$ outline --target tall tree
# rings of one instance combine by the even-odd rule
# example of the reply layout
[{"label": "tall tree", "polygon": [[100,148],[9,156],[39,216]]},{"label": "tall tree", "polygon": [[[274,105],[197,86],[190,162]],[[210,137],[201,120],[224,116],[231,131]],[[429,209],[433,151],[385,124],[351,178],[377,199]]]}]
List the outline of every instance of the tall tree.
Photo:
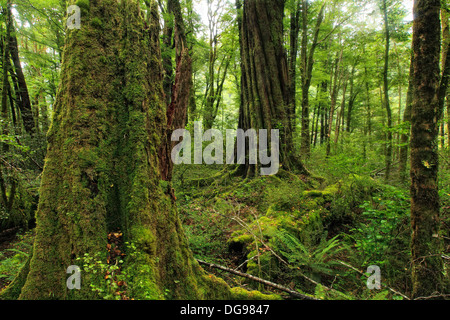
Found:
[{"label": "tall tree", "polygon": [[407,169],[406,171],[408,156],[408,143],[410,138],[411,120],[411,113],[413,94],[412,89],[413,91],[413,84],[412,80],[413,80],[412,76],[414,72],[413,68],[414,66],[413,60],[415,55],[412,53],[411,55],[410,72],[409,71],[410,77],[406,99],[406,104],[403,116],[403,122],[405,126],[405,132],[402,133],[400,142],[401,142],[400,150],[399,155],[399,174],[401,180],[406,181],[407,177]]},{"label": "tall tree", "polygon": [[383,93],[384,95],[383,100],[386,111],[387,119],[387,138],[386,153],[385,157],[386,159],[386,163],[385,180],[388,180],[390,176],[392,163],[393,145],[392,122],[392,112],[390,104],[389,87],[389,81],[388,77],[389,67],[390,43],[391,39],[390,30],[390,26],[388,16],[388,9],[387,0],[382,0],[382,9],[384,25],[385,39],[384,67],[383,74]]},{"label": "tall tree", "polygon": [[321,6],[318,15],[315,27],[314,27],[312,43],[308,53],[308,23],[309,1],[303,0],[302,3],[302,29],[301,52],[301,64],[302,102],[301,125],[302,123],[301,136],[301,155],[308,157],[310,154],[311,149],[310,128],[310,117],[309,94],[312,79],[312,75],[314,63],[314,54],[319,42],[319,38],[320,28],[324,18],[325,1]]},{"label": "tall tree", "polygon": [[441,255],[441,241],[439,236],[440,218],[440,205],[438,189],[438,180],[439,160],[437,146],[439,109],[440,51],[440,10],[441,4],[440,0],[415,0],[414,7],[413,40],[413,71],[412,78],[413,94],[411,118],[411,212],[412,234],[411,244],[413,292],[413,297],[426,296],[442,292],[443,270]]},{"label": "tall tree", "polygon": [[[257,130],[262,129],[280,129],[280,162],[284,169],[307,174],[307,171],[296,154],[293,142],[293,131],[292,124],[289,120],[289,75],[287,59],[287,55],[283,45],[284,41],[283,21],[285,0],[245,0],[243,4],[242,22],[240,23],[242,76],[242,102],[239,120],[239,128],[246,130],[251,129]],[[244,175],[256,175],[256,167],[246,164]]]},{"label": "tall tree", "polygon": [[289,103],[290,107],[289,114],[290,120],[294,129],[296,124],[295,118],[296,112],[296,97],[297,81],[296,83],[297,75],[297,60],[299,45],[300,23],[302,0],[291,0],[289,3],[290,14],[289,45],[288,66],[289,64],[289,95],[290,101]]},{"label": "tall tree", "polygon": [[[173,164],[171,160],[171,151],[174,145],[171,140],[171,136],[174,130],[180,129],[184,129],[186,125],[188,109],[192,86],[192,61],[186,35],[186,29],[179,0],[167,0],[166,25],[164,29],[164,38],[163,42],[167,45],[174,46],[175,50],[175,76],[173,81],[170,76],[173,72],[172,68],[171,57],[164,59],[165,74],[164,85],[166,97],[167,111],[166,110],[167,122],[166,135],[162,137],[162,141],[159,152],[159,162],[162,179],[169,182],[172,178]],[[152,5],[147,1],[148,9]]]},{"label": "tall tree", "polygon": [[22,116],[23,124],[25,131],[30,134],[33,134],[35,129],[35,123],[32,110],[32,107],[27,85],[20,60],[18,44],[12,14],[11,1],[8,1],[6,10],[7,20],[7,25],[9,36],[7,40],[14,68],[14,75],[12,78],[16,84],[17,90],[16,94],[17,94],[18,107]]},{"label": "tall tree", "polygon": [[233,56],[235,52],[235,43],[226,43],[225,38],[225,33],[234,31],[234,24],[229,20],[230,18],[227,12],[227,3],[223,0],[215,1],[207,0],[208,12],[209,49],[208,62],[208,70],[206,78],[206,87],[203,108],[203,122],[205,130],[211,129],[217,117],[222,99],[225,81],[228,74]]},{"label": "tall tree", "polygon": [[53,124],[49,132],[49,147],[41,184],[35,241],[31,260],[14,281],[10,290],[5,293],[25,299],[74,299],[99,298],[89,285],[102,286],[105,274],[82,271],[81,290],[70,290],[66,287],[67,267],[83,263],[76,258],[93,257],[107,263],[108,233],[120,229],[126,242],[135,245],[119,248],[127,253],[122,269],[128,276],[127,295],[139,299],[160,299],[165,297],[177,299],[227,298],[229,291],[225,283],[206,274],[195,261],[188,247],[176,209],[160,178],[157,150],[166,122],[166,108],[162,83],[162,70],[159,43],[159,19],[156,7],[153,3],[146,24],[139,7],[138,1],[92,0],[82,5],[82,29],[68,31],[63,58],[61,84],[54,111]]}]

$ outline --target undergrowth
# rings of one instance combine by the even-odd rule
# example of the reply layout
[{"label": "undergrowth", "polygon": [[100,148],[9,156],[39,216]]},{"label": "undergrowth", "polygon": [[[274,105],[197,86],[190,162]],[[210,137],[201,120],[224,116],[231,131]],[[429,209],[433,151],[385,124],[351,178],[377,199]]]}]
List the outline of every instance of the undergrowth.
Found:
[{"label": "undergrowth", "polygon": [[[386,184],[377,167],[376,155],[368,154],[355,157],[339,154],[326,160],[319,148],[308,163],[315,163],[312,173],[316,176],[325,177],[324,182],[312,184],[295,175],[260,177],[251,180],[233,179],[208,179],[224,175],[223,167],[193,166],[175,169],[175,184],[180,212],[194,255],[203,260],[221,264],[323,299],[407,299],[411,289],[410,270],[410,249],[409,192],[407,185],[395,179]],[[441,196],[443,215],[448,217],[450,205],[450,175],[444,169],[441,174]],[[370,291],[367,284],[370,275],[365,272],[370,265],[380,266],[382,289]],[[231,277],[227,280],[231,284],[263,290],[268,289],[256,282]],[[450,222],[444,219],[443,224]]]}]

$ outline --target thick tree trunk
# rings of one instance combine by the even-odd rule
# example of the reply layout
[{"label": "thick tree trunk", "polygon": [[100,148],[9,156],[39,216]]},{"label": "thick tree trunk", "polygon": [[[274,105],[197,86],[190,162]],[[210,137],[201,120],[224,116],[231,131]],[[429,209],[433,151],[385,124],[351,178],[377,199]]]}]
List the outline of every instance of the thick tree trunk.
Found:
[{"label": "thick tree trunk", "polygon": [[126,297],[138,299],[172,299],[229,298],[229,290],[224,282],[206,274],[194,259],[188,247],[176,209],[171,198],[166,192],[166,184],[161,182],[157,152],[166,123],[166,109],[162,81],[162,70],[159,42],[157,9],[153,4],[149,21],[145,25],[137,1],[91,0],[88,7],[82,7],[82,29],[68,31],[62,66],[61,85],[55,106],[53,124],[48,134],[49,146],[41,187],[34,248],[28,272],[24,271],[25,285],[19,290],[21,299],[91,299],[99,297],[89,286],[105,286],[105,272],[90,273],[84,267],[81,274],[81,290],[69,290],[66,285],[68,267],[74,265],[83,266],[86,255],[107,264],[108,234],[120,229],[125,244],[119,249],[126,254],[121,270],[127,275]]},{"label": "thick tree trunk", "polygon": [[416,0],[414,5],[413,44],[414,57],[413,62],[413,99],[411,117],[412,128],[411,133],[411,212],[412,234],[411,244],[412,262],[413,297],[428,296],[437,293],[442,293],[443,267],[441,256],[441,241],[439,237],[440,219],[440,207],[438,189],[438,176],[439,160],[437,146],[439,106],[438,96],[440,75],[439,63],[440,59],[440,10],[441,4],[439,0]]},{"label": "thick tree trunk", "polygon": [[[244,130],[253,129],[257,130],[262,129],[280,129],[280,162],[284,169],[306,174],[307,172],[299,158],[296,154],[293,142],[293,131],[292,124],[289,120],[289,75],[286,52],[283,46],[283,30],[284,0],[249,0],[243,2],[243,11],[241,29],[242,93],[242,104],[240,114],[239,127]],[[256,174],[255,166],[246,165],[244,175],[248,176]]]}]

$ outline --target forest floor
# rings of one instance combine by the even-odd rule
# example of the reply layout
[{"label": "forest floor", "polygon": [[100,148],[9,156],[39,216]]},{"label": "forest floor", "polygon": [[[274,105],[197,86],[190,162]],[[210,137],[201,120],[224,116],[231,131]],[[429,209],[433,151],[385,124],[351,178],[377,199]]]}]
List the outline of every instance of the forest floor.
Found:
[{"label": "forest floor", "polygon": [[[174,184],[179,214],[192,251],[197,259],[222,266],[276,283],[295,291],[322,299],[406,299],[411,289],[410,270],[410,246],[409,189],[400,183],[385,184],[382,177],[373,176],[373,172],[379,172],[376,159],[359,164],[347,156],[337,156],[322,164],[314,155],[310,161],[315,167],[314,174],[326,178],[322,180],[309,179],[285,172],[275,176],[263,176],[248,180],[232,176],[220,166],[193,165],[176,167],[174,173]],[[31,251],[34,231],[10,230],[0,234],[0,289],[12,281]],[[231,287],[240,287],[265,293],[281,293],[257,282],[219,270],[205,267],[208,272],[214,273],[225,280]],[[441,194],[443,222],[450,231],[450,170],[442,170],[441,175]],[[382,276],[382,290],[369,290],[367,268],[374,265],[380,267]],[[446,240],[446,256],[450,255],[450,241]]]},{"label": "forest floor", "polygon": [[33,239],[33,231],[25,231],[17,227],[15,228],[7,229],[0,233],[0,291],[12,282],[12,281],[26,260],[31,251]]},{"label": "forest floor", "polygon": [[[326,177],[323,183],[290,174],[278,177],[262,177],[243,181],[241,177],[232,177],[221,174],[223,167],[199,165],[177,167],[173,176],[180,216],[192,250],[196,258],[256,276],[322,299],[407,299],[411,289],[410,270],[410,244],[409,193],[408,188],[400,183],[385,184],[383,177],[373,176],[380,171],[369,162],[358,168],[347,159],[334,158],[330,164],[323,163],[319,174]],[[221,271],[207,270],[216,273],[232,286],[239,286],[264,292],[271,289],[256,282],[227,274]],[[382,273],[382,290],[369,290],[367,268],[372,265],[379,266]],[[444,217],[449,217],[450,185],[444,183],[441,193]],[[446,241],[446,252],[450,252],[450,242]],[[314,158],[310,162],[319,165]]]},{"label": "forest floor", "polygon": [[[355,263],[350,259],[346,259],[343,242],[338,241],[336,237],[347,233],[356,226],[355,218],[363,212],[360,205],[376,185],[374,180],[355,177],[349,185],[360,190],[346,190],[346,186],[322,186],[317,183],[309,184],[299,177],[291,175],[282,178],[270,177],[262,177],[249,181],[243,181],[240,177],[216,180],[204,179],[218,174],[222,168],[216,168],[209,166],[190,166],[177,168],[175,175],[178,205],[181,218],[192,249],[196,258],[260,277],[307,294],[323,295],[318,287],[317,283],[322,281],[327,289],[337,284],[336,274],[352,274],[348,284],[344,278],[339,280],[358,292],[355,282],[364,283],[364,275],[335,263],[333,259],[346,260],[346,263]],[[224,273],[219,271],[218,275],[223,278],[232,286],[239,286],[254,290],[269,290],[258,283]],[[361,199],[353,199],[359,191]],[[337,200],[338,192],[344,201]],[[205,185],[205,181],[211,182]]]}]

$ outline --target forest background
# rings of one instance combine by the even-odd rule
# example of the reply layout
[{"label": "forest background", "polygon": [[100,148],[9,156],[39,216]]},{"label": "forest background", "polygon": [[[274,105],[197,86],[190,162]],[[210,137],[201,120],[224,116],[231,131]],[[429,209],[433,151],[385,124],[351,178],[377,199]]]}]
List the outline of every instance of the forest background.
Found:
[{"label": "forest background", "polygon": [[[448,298],[450,291],[448,271],[450,256],[450,97],[447,92],[448,74],[449,13],[446,1],[416,1],[424,7],[439,5],[430,33],[439,39],[433,50],[417,49],[414,44],[412,1],[386,0],[369,1],[323,0],[297,0],[275,1],[273,7],[266,1],[188,0],[137,1],[139,9],[147,19],[142,29],[157,30],[159,61],[167,128],[157,134],[165,145],[157,150],[160,172],[159,187],[174,202],[191,253],[208,271],[223,279],[229,287],[253,290],[250,297],[258,298],[261,292],[273,294],[262,298],[298,297],[320,299],[414,299]],[[40,203],[43,172],[48,154],[48,131],[68,118],[54,111],[65,90],[72,90],[72,83],[61,75],[65,51],[72,43],[66,23],[69,2],[91,12],[103,1],[27,0],[1,0],[1,39],[0,188],[0,286],[4,288],[20,277],[19,270],[29,269],[36,233],[36,212]],[[168,159],[172,145],[166,141],[174,129],[184,127],[192,132],[195,121],[202,121],[204,129],[275,128],[282,130],[281,171],[275,176],[261,177],[252,166],[192,165],[171,166]],[[108,299],[127,299],[136,291],[136,297],[177,298],[179,293],[175,284],[153,288],[126,289],[126,283],[135,275],[116,270],[119,259],[115,256],[116,266],[110,263],[112,242],[108,242],[108,257],[100,261],[89,255],[83,257],[84,272],[97,272],[107,276],[89,289],[98,297]],[[262,47],[274,57],[259,58],[253,35],[270,35],[272,48]],[[379,266],[381,273],[381,288],[368,289],[368,266]],[[433,100],[427,101],[421,90],[419,74],[434,80]],[[122,229],[113,223],[107,227],[108,239],[115,238],[122,245]],[[99,15],[81,23],[103,31],[106,24]],[[254,92],[267,85],[271,87],[267,107]],[[425,127],[433,133],[426,137],[415,129]],[[79,155],[86,163],[98,161],[87,155]],[[246,291],[235,290],[234,295],[248,297]],[[120,248],[130,256],[134,244],[130,243],[128,249]],[[278,96],[275,87],[278,80],[283,93]],[[261,15],[262,7],[275,14]],[[425,64],[419,53],[433,61]],[[63,140],[69,147],[75,137]],[[157,19],[151,20],[151,12],[158,12]],[[282,107],[276,104],[282,95]]]}]

